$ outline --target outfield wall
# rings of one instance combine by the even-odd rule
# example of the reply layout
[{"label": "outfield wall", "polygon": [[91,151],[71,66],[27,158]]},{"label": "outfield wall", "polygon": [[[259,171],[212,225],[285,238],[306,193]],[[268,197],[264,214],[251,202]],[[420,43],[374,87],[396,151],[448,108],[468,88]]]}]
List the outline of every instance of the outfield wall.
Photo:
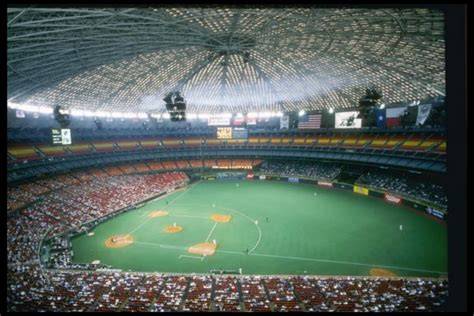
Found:
[{"label": "outfield wall", "polygon": [[296,183],[308,183],[324,187],[333,187],[346,190],[350,190],[354,193],[378,198],[383,200],[388,203],[400,204],[426,213],[435,218],[447,221],[447,213],[443,211],[440,207],[435,206],[434,204],[417,201],[403,197],[396,193],[384,192],[370,188],[360,186],[347,183],[334,182],[325,180],[325,181],[306,178],[270,175],[256,174],[252,179],[261,180],[267,180],[286,181]]}]

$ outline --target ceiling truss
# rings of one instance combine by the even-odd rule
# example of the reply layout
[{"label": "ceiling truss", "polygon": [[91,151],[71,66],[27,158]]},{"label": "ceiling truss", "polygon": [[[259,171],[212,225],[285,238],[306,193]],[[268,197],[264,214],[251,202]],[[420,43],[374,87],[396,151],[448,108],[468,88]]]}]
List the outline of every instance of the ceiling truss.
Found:
[{"label": "ceiling truss", "polygon": [[445,94],[445,59],[444,18],[441,12],[427,9],[275,8],[188,8],[184,7],[142,8],[43,8],[33,6],[22,8],[9,8],[7,12],[8,48],[8,98],[10,102],[44,106],[62,105],[64,108],[129,112],[150,111],[162,111],[164,107],[163,96],[174,89],[180,89],[187,101],[188,111],[195,113],[242,112],[316,110],[331,108],[341,109],[355,107],[367,84],[377,85],[382,90],[384,103],[408,101]]}]

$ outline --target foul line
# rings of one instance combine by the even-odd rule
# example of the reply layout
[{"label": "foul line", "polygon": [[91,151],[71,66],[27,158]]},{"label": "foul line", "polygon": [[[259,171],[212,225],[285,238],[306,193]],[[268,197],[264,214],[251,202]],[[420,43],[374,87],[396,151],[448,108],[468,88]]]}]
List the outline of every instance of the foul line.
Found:
[{"label": "foul line", "polygon": [[[248,255],[253,256],[257,256],[277,258],[284,259],[298,260],[320,262],[331,263],[351,265],[355,265],[372,267],[387,268],[395,269],[399,270],[416,271],[426,272],[431,273],[445,274],[448,272],[437,271],[422,269],[407,268],[395,266],[382,265],[372,264],[367,264],[355,262],[342,261],[322,259],[288,256],[272,255],[268,254],[250,253]],[[158,246],[162,248],[166,248],[182,250],[188,248],[184,247],[174,246],[155,243],[141,242],[136,241],[133,243]],[[246,255],[244,252],[229,251],[225,250],[216,249],[215,251],[217,252],[233,254],[242,255]]]},{"label": "foul line", "polygon": [[139,244],[147,245],[158,246],[161,248],[174,249],[180,250],[184,250],[187,249],[186,247],[178,246],[169,245],[157,243],[144,242],[134,241],[134,243]]},{"label": "foul line", "polygon": [[181,255],[177,258],[180,259],[183,257],[195,259],[201,260],[202,262],[202,258],[201,257],[191,256],[185,255]]},{"label": "foul line", "polygon": [[[272,257],[277,258],[297,260],[302,260],[319,262],[334,263],[338,264],[355,265],[375,267],[388,268],[396,269],[401,270],[418,271],[434,273],[444,274],[448,272],[437,271],[421,269],[406,268],[395,266],[380,265],[372,264],[368,264],[353,262],[341,261],[321,259],[309,258],[289,256],[284,256],[264,254],[254,253],[248,255],[255,256]],[[228,251],[220,250],[216,250],[216,252],[220,252],[234,254],[243,255],[243,252]]]},{"label": "foul line", "polygon": [[147,219],[146,221],[130,232],[125,235],[127,236],[133,233],[142,227],[150,221],[150,219]]},{"label": "foul line", "polygon": [[227,209],[238,213],[250,220],[252,223],[256,225],[258,232],[259,236],[257,241],[253,248],[252,247],[249,251],[249,254],[251,254],[258,246],[261,240],[262,235],[261,230],[258,224],[255,223],[255,219],[253,219],[240,211],[234,209],[223,207],[219,207],[222,209]]},{"label": "foul line", "polygon": [[211,230],[206,239],[206,243],[208,241],[217,224],[217,222],[214,222],[214,224]]},{"label": "foul line", "polygon": [[331,260],[321,259],[305,258],[301,257],[283,256],[274,255],[262,254],[252,254],[250,255],[257,256],[262,256],[280,258],[288,259],[301,260],[315,261],[320,262],[335,263],[339,264],[356,265],[365,266],[376,267],[389,268],[403,270],[418,271],[434,273],[438,273],[442,274],[447,272],[420,269],[406,268],[395,266],[380,265],[372,264],[368,264],[353,262],[341,261]]}]

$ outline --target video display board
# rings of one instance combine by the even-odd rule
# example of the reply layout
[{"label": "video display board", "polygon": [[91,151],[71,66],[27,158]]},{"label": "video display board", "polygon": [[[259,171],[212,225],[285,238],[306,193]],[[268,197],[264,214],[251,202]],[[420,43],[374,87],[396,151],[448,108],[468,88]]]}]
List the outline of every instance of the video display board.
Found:
[{"label": "video display board", "polygon": [[248,137],[248,130],[244,128],[221,127],[217,127],[217,138],[220,139],[247,139]]},{"label": "video display board", "polygon": [[72,142],[71,131],[70,129],[52,129],[52,139],[53,145],[71,145]]},{"label": "video display board", "polygon": [[232,128],[230,127],[218,127],[217,130],[217,138],[220,139],[232,139]]}]

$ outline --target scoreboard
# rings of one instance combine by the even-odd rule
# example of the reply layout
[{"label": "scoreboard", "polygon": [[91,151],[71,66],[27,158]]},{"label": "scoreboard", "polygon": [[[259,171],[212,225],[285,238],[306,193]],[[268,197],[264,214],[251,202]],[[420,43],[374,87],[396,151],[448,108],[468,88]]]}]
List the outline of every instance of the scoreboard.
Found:
[{"label": "scoreboard", "polygon": [[248,130],[244,128],[233,128],[233,132],[232,137],[234,139],[248,139]]},{"label": "scoreboard", "polygon": [[52,139],[53,145],[69,145],[72,143],[71,138],[71,130],[69,129],[52,129]]},{"label": "scoreboard", "polygon": [[232,128],[230,127],[218,127],[217,130],[217,138],[220,139],[232,139]]},{"label": "scoreboard", "polygon": [[244,128],[221,127],[220,127],[218,127],[217,130],[217,138],[220,139],[247,139],[248,137],[248,130]]}]

